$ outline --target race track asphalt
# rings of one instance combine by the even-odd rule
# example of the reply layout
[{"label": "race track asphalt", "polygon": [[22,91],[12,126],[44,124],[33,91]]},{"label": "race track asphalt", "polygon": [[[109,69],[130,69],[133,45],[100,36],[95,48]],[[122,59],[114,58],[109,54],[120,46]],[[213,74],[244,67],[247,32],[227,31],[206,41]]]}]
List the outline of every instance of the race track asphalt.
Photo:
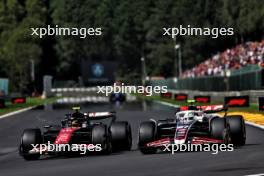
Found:
[{"label": "race track asphalt", "polygon": [[169,153],[162,153],[150,155],[142,155],[137,149],[138,127],[140,122],[152,118],[159,119],[173,116],[173,109],[161,105],[155,104],[149,105],[143,102],[127,104],[115,109],[112,105],[106,104],[89,104],[84,107],[83,111],[104,111],[116,109],[117,113],[118,119],[129,121],[132,127],[133,133],[133,144],[132,151],[121,152],[106,156],[86,156],[73,158],[59,157],[43,158],[36,161],[26,161],[18,155],[18,145],[23,129],[28,128],[40,127],[46,124],[55,123],[59,123],[65,113],[71,109],[63,108],[54,109],[48,106],[44,109],[38,109],[32,110],[6,118],[0,119],[0,176],[80,176],[87,176],[91,175],[102,176],[163,176],[189,175],[193,176],[220,175],[227,175],[234,176],[264,173],[264,131],[247,125],[247,140],[245,146],[238,148],[231,152],[221,152],[215,155],[210,152],[189,152],[177,153],[173,155]]}]

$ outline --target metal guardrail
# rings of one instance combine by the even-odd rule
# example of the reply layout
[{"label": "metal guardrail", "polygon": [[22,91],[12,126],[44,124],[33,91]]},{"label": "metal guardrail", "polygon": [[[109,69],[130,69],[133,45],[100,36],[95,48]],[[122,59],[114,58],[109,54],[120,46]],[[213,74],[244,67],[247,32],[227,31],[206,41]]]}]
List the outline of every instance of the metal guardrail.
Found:
[{"label": "metal guardrail", "polygon": [[51,91],[52,93],[56,93],[69,92],[93,92],[97,91],[97,87],[69,87],[67,88],[52,88]]},{"label": "metal guardrail", "polygon": [[[73,103],[90,103],[88,102],[97,103],[108,103],[109,101],[109,97],[103,96],[88,96],[84,97],[67,97],[61,98],[56,101],[56,103],[62,104]],[[136,101],[136,97],[135,96],[127,95],[126,100],[126,101],[131,102]]]}]

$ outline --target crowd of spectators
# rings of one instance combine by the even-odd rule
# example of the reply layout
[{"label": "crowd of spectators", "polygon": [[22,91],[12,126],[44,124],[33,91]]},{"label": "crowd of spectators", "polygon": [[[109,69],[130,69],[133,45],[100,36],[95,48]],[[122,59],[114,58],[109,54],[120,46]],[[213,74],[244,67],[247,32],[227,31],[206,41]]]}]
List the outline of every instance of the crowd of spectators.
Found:
[{"label": "crowd of spectators", "polygon": [[232,70],[233,69],[239,69],[242,67],[253,64],[260,64],[263,62],[264,58],[264,40],[260,41],[262,42],[248,42],[238,45],[234,48],[228,49],[221,53],[219,53],[215,55],[209,59],[203,62],[191,69],[184,72],[181,76],[182,78],[193,77],[210,76],[217,75],[221,75],[223,76],[226,69]]}]

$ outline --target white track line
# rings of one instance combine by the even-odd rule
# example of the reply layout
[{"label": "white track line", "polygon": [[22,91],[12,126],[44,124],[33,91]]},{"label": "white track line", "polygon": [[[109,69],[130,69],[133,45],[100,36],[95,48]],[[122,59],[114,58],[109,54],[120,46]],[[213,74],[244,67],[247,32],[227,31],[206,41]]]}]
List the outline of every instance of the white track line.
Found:
[{"label": "white track line", "polygon": [[[264,130],[264,126],[262,125],[256,124],[252,122],[248,121],[246,121],[246,124],[249,125],[259,128],[263,130]],[[264,174],[263,173],[263,175],[264,175]]]},{"label": "white track line", "polygon": [[260,173],[258,174],[246,175],[244,176],[264,176],[264,173]]},{"label": "white track line", "polygon": [[11,116],[24,112],[30,110],[34,108],[34,106],[26,108],[25,108],[12,112],[5,114],[0,116],[0,119]]}]

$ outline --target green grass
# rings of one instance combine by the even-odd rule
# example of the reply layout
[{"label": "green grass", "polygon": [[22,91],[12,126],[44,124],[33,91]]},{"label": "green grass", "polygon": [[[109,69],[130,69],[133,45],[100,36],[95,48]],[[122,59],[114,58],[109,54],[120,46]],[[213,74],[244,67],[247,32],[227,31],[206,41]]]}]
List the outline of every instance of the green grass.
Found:
[{"label": "green grass", "polygon": [[[133,94],[136,96],[140,99],[145,100],[156,101],[160,101],[169,103],[181,106],[185,106],[189,104],[188,103],[183,101],[178,101],[171,99],[167,98],[163,98],[159,96],[146,96],[139,94]],[[245,112],[256,113],[260,114],[264,114],[264,112],[263,111],[259,111],[258,106],[257,104],[251,103],[250,107],[242,107],[240,108],[230,107],[228,111],[231,112],[238,112],[236,111]],[[212,102],[210,103],[194,103],[197,105],[206,105],[219,104],[223,104],[220,102]]]},{"label": "green grass", "polygon": [[53,103],[58,98],[53,97],[53,98],[42,99],[40,98],[28,98],[26,99],[26,103],[22,104],[13,104],[10,102],[6,102],[6,108],[0,109],[0,115],[2,115],[15,111],[26,108],[30,107],[35,106],[46,104]]}]

